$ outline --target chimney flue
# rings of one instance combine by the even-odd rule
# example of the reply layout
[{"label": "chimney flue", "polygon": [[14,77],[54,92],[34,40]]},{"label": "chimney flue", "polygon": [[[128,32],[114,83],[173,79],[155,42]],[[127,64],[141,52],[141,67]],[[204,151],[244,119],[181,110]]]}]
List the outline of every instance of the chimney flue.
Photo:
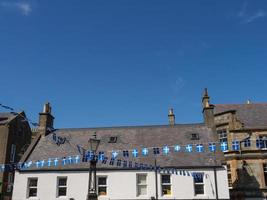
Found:
[{"label": "chimney flue", "polygon": [[170,108],[169,111],[168,117],[169,121],[169,125],[175,125],[175,117],[174,113],[173,108]]},{"label": "chimney flue", "polygon": [[46,136],[47,135],[51,132],[52,129],[53,131],[53,124],[54,118],[51,113],[51,108],[50,103],[45,103],[43,107],[43,112],[41,113],[39,113],[39,131],[42,135]]},{"label": "chimney flue", "polygon": [[204,92],[202,99],[202,111],[204,119],[205,124],[209,127],[213,128],[215,124],[214,119],[214,105],[210,104],[209,102],[210,96],[209,98],[207,87],[206,89],[205,87]]}]

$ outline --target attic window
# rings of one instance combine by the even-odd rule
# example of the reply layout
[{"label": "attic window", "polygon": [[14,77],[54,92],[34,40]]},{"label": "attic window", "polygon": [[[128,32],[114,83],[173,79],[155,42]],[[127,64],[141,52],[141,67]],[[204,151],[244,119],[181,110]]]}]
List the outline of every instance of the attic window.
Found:
[{"label": "attic window", "polygon": [[199,140],[199,134],[197,133],[192,133],[191,136],[191,140]]},{"label": "attic window", "polygon": [[109,143],[116,143],[117,141],[117,137],[115,136],[111,136],[109,139]]}]

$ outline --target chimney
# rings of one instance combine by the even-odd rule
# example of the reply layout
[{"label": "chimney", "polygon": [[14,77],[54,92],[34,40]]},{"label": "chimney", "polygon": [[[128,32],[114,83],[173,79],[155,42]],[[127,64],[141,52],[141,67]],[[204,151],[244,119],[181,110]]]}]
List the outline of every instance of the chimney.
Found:
[{"label": "chimney", "polygon": [[204,121],[207,126],[211,128],[214,128],[215,123],[214,120],[214,105],[210,104],[209,101],[210,97],[209,97],[207,88],[205,88],[204,93],[202,99],[202,106],[203,110],[202,110]]},{"label": "chimney", "polygon": [[51,128],[53,128],[53,124],[54,118],[51,113],[52,108],[51,107],[49,103],[45,103],[43,108],[43,112],[39,113],[39,133],[43,135],[44,136],[48,135],[51,131]]},{"label": "chimney", "polygon": [[170,108],[169,111],[168,117],[169,121],[169,125],[173,126],[174,124],[175,126],[175,116],[173,110],[173,108]]}]

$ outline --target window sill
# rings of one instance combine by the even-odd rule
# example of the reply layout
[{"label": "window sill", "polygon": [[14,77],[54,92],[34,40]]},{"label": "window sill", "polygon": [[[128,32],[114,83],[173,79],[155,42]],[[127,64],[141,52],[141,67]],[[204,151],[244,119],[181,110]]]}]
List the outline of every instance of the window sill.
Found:
[{"label": "window sill", "polygon": [[162,198],[167,199],[173,199],[173,195],[162,195]]},{"label": "window sill", "polygon": [[143,199],[143,198],[147,199],[151,199],[146,195],[139,195],[135,198],[139,199]]},{"label": "window sill", "polygon": [[98,196],[98,199],[105,200],[111,199],[106,195],[104,196],[105,195]]},{"label": "window sill", "polygon": [[196,194],[193,199],[205,199],[209,198],[207,195],[203,194]]},{"label": "window sill", "polygon": [[28,197],[27,200],[41,200],[37,197]]}]

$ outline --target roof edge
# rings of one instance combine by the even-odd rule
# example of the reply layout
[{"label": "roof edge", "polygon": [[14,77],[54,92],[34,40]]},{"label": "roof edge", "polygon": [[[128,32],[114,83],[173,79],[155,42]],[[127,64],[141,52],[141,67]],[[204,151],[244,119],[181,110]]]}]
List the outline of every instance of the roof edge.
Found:
[{"label": "roof edge", "polygon": [[56,131],[73,130],[89,130],[106,129],[116,129],[133,128],[145,128],[162,127],[172,127],[185,126],[183,127],[192,126],[203,126],[209,128],[204,124],[206,123],[192,123],[188,124],[176,124],[171,126],[167,124],[165,125],[148,125],[126,126],[118,126],[102,127],[95,127],[79,128],[57,128]]},{"label": "roof edge", "polygon": [[31,143],[29,147],[28,147],[26,151],[22,157],[20,161],[21,162],[23,163],[26,162],[26,161],[29,157],[33,151],[40,140],[41,139],[41,135],[42,134],[38,133],[35,138]]}]

